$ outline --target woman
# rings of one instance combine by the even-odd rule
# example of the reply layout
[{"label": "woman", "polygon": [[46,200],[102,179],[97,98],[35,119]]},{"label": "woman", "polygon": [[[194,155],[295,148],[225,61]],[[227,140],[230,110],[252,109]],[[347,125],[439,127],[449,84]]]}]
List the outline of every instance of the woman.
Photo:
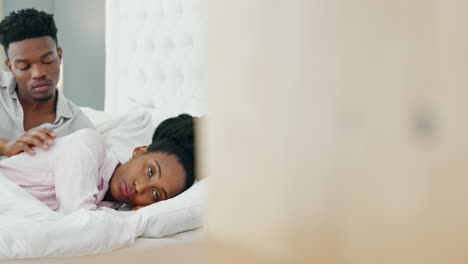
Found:
[{"label": "woman", "polygon": [[36,156],[23,153],[0,161],[0,172],[23,188],[33,196],[43,202],[53,210],[67,214],[83,208],[87,210],[95,210],[103,206],[118,208],[124,203],[132,206],[136,209],[159,201],[169,199],[181,193],[192,185],[195,177],[193,124],[194,118],[186,113],[176,117],[165,120],[156,129],[153,135],[151,144],[146,148],[137,148],[133,159],[123,164],[106,157],[106,151],[103,137],[93,130],[84,129],[56,140],[55,145],[46,151],[36,147]]}]

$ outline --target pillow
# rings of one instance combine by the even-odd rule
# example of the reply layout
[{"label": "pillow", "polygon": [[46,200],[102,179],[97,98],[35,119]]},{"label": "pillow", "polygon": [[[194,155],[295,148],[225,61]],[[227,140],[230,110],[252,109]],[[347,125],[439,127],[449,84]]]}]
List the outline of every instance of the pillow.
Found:
[{"label": "pillow", "polygon": [[176,197],[147,206],[136,211],[136,213],[141,215],[145,219],[149,222],[140,237],[158,238],[193,229],[200,227],[202,224],[202,204],[205,198],[207,179],[203,179]]},{"label": "pillow", "polygon": [[151,138],[155,128],[153,124],[151,114],[146,111],[140,110],[126,114],[116,115],[86,107],[82,107],[83,112],[87,115],[95,126],[97,131],[105,138],[106,142],[107,153],[110,158],[116,159],[123,163],[130,159],[133,149],[138,146],[149,145],[151,142]]}]

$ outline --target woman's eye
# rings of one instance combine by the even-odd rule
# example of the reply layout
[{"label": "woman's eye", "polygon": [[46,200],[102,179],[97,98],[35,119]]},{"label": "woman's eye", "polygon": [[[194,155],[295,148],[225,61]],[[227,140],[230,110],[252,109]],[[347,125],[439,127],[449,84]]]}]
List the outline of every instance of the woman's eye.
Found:
[{"label": "woman's eye", "polygon": [[150,167],[148,167],[148,173],[149,177],[152,177],[154,173],[152,168]]},{"label": "woman's eye", "polygon": [[151,191],[153,192],[153,196],[155,200],[158,200],[158,195],[156,191],[155,190]]}]

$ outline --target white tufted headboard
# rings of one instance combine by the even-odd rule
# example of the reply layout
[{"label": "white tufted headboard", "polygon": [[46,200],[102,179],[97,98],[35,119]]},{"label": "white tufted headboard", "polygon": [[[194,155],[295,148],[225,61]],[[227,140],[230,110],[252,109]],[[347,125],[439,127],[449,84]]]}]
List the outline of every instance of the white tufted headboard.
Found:
[{"label": "white tufted headboard", "polygon": [[201,66],[200,62],[204,30],[201,4],[202,0],[114,0],[106,2],[106,67],[105,112],[124,113],[138,109],[148,110],[152,113],[154,122],[158,123],[163,119],[184,112],[196,115],[204,114],[204,98],[201,85]]}]

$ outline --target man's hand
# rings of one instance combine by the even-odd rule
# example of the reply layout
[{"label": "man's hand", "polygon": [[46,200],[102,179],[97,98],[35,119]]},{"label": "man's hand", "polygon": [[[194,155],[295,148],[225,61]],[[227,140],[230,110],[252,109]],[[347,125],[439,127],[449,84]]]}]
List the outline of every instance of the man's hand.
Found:
[{"label": "man's hand", "polygon": [[0,147],[0,156],[3,155],[10,157],[23,152],[27,152],[32,155],[36,154],[32,148],[32,147],[36,146],[46,150],[53,144],[53,140],[56,138],[56,134],[50,130],[45,128],[40,128],[42,129],[28,131],[17,139],[10,140],[4,141],[3,147]]}]

